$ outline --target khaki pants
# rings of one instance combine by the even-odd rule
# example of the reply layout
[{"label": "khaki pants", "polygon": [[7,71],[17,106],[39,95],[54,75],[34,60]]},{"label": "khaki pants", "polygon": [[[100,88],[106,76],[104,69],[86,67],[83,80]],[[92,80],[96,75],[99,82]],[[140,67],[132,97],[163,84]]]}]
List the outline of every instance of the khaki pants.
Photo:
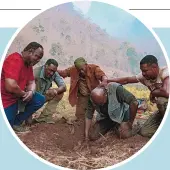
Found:
[{"label": "khaki pants", "polygon": [[151,115],[146,121],[141,128],[139,132],[139,134],[145,137],[150,137],[148,138],[152,137],[158,128],[162,120],[166,110],[168,102],[168,99],[163,97],[158,97],[157,104],[158,111]]},{"label": "khaki pants", "polygon": [[36,121],[41,122],[52,123],[56,123],[53,121],[53,117],[52,117],[55,112],[56,114],[56,109],[57,105],[62,98],[64,94],[64,93],[61,94],[54,97],[54,93],[53,89],[50,89],[50,94],[47,93],[46,98],[46,103],[45,107],[38,118],[37,117]]}]

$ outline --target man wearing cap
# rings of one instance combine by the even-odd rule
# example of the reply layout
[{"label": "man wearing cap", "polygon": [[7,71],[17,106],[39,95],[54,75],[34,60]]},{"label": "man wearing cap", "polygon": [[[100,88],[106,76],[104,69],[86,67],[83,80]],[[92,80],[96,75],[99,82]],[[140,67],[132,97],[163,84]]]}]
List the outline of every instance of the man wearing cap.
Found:
[{"label": "man wearing cap", "polygon": [[68,77],[70,77],[70,81],[69,100],[69,104],[70,102],[71,106],[75,106],[76,104],[76,114],[77,118],[80,118],[82,116],[84,116],[87,109],[87,107],[92,107],[92,105],[88,105],[88,102],[91,91],[98,86],[101,85],[105,86],[107,83],[107,78],[105,74],[100,68],[100,67],[94,64],[87,64],[86,60],[82,57],[78,58],[74,61],[74,66],[68,68],[64,70],[58,70],[58,72],[63,78]]}]

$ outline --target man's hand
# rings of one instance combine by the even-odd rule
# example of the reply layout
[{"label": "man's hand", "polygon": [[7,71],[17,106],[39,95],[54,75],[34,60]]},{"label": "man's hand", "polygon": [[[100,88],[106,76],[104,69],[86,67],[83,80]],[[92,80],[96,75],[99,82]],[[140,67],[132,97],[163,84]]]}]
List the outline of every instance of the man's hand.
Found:
[{"label": "man's hand", "polygon": [[57,89],[53,89],[54,96],[57,96],[58,94],[58,93]]},{"label": "man's hand", "polygon": [[107,80],[103,80],[99,85],[99,87],[106,87],[108,83],[107,84]]},{"label": "man's hand", "polygon": [[48,97],[53,97],[54,98],[57,94],[58,96],[58,92],[57,89],[49,89],[48,91],[47,89],[46,95],[50,96]]},{"label": "man's hand", "polygon": [[33,95],[33,91],[27,91],[23,97],[23,101],[28,102],[32,99]]},{"label": "man's hand", "polygon": [[89,143],[90,141],[88,137],[85,137],[84,140],[83,144],[83,148],[89,148]]},{"label": "man's hand", "polygon": [[108,78],[106,76],[102,76],[102,79],[100,85],[99,83],[99,87],[105,87],[105,89],[108,83]]},{"label": "man's hand", "polygon": [[117,135],[120,136],[118,137],[123,139],[128,138],[132,136],[132,124],[129,122],[122,122],[119,126],[116,132],[117,132]]},{"label": "man's hand", "polygon": [[156,102],[155,98],[152,94],[152,92],[151,92],[149,97],[151,102],[154,103]]}]

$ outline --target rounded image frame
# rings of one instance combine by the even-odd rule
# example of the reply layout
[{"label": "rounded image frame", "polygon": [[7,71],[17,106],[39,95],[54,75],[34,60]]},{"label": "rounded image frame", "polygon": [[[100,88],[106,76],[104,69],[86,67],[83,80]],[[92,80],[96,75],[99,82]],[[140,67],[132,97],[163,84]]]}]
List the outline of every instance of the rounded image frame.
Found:
[{"label": "rounded image frame", "polygon": [[[127,162],[131,161],[136,157],[144,152],[144,150],[148,148],[158,135],[160,132],[165,122],[168,115],[168,113],[170,109],[170,103],[168,100],[168,105],[163,119],[158,129],[151,139],[138,151],[127,159],[112,166],[111,166],[104,168],[100,168],[103,169],[112,169],[121,166],[125,165]],[[1,99],[0,105],[1,113],[2,111],[3,118],[8,128],[13,136],[22,147],[30,154],[37,159],[46,164],[55,168],[62,169],[67,169],[69,168],[62,167],[54,164],[40,157],[28,148],[19,138],[15,133],[11,127],[9,123],[5,114],[4,109],[2,105],[2,101]],[[17,30],[12,37],[8,43],[1,59],[0,66],[0,73],[2,70],[2,66],[6,55],[9,48],[14,40],[18,34],[25,26],[27,24],[37,16],[49,9],[62,4],[70,2],[74,2],[72,1],[60,0],[54,5],[49,5],[51,6],[44,10],[42,10],[32,19],[23,24],[23,26],[17,29]],[[146,25],[142,22],[152,34],[155,38],[161,48],[162,51],[165,57],[167,65],[168,65],[168,70],[170,70],[170,62],[166,51],[161,41],[157,35],[153,30],[152,28]],[[131,11],[124,9],[123,9],[119,6],[113,4],[115,3],[108,0],[100,0],[95,2],[102,2],[116,7],[123,10],[128,13],[135,17],[136,18],[140,21],[140,20],[131,13]]]}]

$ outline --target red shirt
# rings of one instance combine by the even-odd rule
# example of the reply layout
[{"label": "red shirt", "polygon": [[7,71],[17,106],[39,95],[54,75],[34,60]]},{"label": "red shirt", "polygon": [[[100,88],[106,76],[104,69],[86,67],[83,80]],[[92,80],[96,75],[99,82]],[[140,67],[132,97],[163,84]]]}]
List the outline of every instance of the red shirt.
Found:
[{"label": "red shirt", "polygon": [[22,56],[18,53],[14,53],[10,55],[5,59],[5,60],[3,64],[1,76],[1,94],[3,106],[4,108],[8,107],[13,104],[17,102],[18,98],[13,94],[6,91],[5,86],[5,80],[6,78],[10,78],[16,80],[16,81],[18,85],[21,89],[21,90],[25,90],[26,87],[28,82],[34,80],[33,71],[33,70],[32,66],[26,67],[28,66],[25,66]]}]

